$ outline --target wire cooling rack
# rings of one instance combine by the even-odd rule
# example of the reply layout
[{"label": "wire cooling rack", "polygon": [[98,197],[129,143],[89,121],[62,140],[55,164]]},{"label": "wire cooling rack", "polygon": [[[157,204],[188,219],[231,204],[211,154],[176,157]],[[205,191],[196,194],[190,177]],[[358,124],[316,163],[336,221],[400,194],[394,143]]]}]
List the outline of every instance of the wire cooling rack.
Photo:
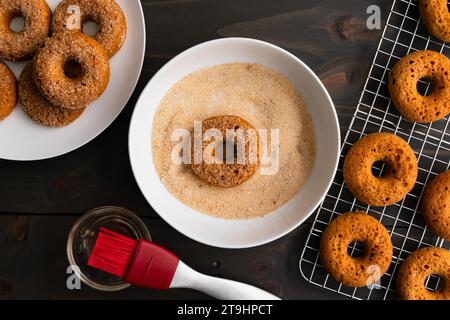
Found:
[{"label": "wire cooling rack", "polygon": [[[450,249],[450,243],[436,236],[426,225],[418,209],[420,197],[427,182],[440,173],[449,169],[450,149],[450,121],[448,116],[442,120],[429,124],[412,123],[402,118],[391,103],[387,87],[388,74],[393,65],[402,57],[413,51],[426,49],[440,52],[450,57],[450,47],[446,44],[430,35],[425,26],[419,19],[418,0],[394,0],[363,91],[342,146],[339,167],[331,187],[319,208],[301,256],[299,265],[301,273],[309,282],[321,287],[355,299],[397,299],[395,284],[395,276],[401,263],[413,252],[421,247],[438,246]],[[357,210],[364,211],[379,219],[387,228],[391,236],[394,249],[392,262],[388,271],[381,279],[380,283],[369,288],[351,288],[338,283],[330,277],[321,264],[318,251],[321,235],[328,223],[339,214]],[[419,170],[417,182],[413,190],[399,203],[386,207],[378,207],[368,206],[356,200],[348,190],[343,180],[342,171],[343,160],[351,146],[363,136],[378,131],[389,132],[397,135],[406,140],[414,150],[418,159]],[[426,282],[428,289],[435,290],[440,286],[440,278],[431,276]],[[418,85],[419,92],[426,94],[429,89],[429,83],[421,80]],[[383,167],[375,165],[373,170],[375,174],[382,174]],[[353,252],[362,250],[357,244],[353,244],[348,248]]]}]

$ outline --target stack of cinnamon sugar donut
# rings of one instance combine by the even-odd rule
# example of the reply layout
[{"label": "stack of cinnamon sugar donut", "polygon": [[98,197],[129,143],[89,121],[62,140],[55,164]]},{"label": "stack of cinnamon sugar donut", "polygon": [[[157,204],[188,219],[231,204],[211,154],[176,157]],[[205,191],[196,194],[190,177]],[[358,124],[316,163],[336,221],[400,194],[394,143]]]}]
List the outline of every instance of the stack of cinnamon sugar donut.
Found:
[{"label": "stack of cinnamon sugar donut", "polygon": [[[348,189],[359,201],[372,206],[388,206],[403,200],[415,186],[418,173],[418,164],[414,151],[407,142],[394,134],[380,132],[370,134],[362,138],[353,145],[346,155],[343,168],[343,177]],[[350,212],[340,215],[329,224],[322,235],[320,246],[321,261],[332,277],[347,286],[358,287],[369,285],[378,280],[390,268],[393,252],[393,245],[387,229],[376,219],[362,212]],[[442,119],[450,113],[450,59],[443,54],[427,50],[412,52],[398,61],[390,72],[388,86],[393,104],[404,118],[410,121],[428,123]],[[450,250],[438,247],[425,247],[414,252],[401,264],[397,278],[397,289],[401,299],[439,299],[450,300]],[[450,171],[446,171],[434,178],[424,189],[420,201],[420,209],[428,227],[443,239],[450,240]],[[447,0],[420,0],[420,12],[423,20],[431,33],[443,41],[450,42],[450,15],[447,5]],[[434,291],[428,290],[425,285],[427,278],[432,275],[440,276],[443,280],[442,289]],[[363,254],[359,257],[353,257],[347,253],[348,246],[354,242],[360,242],[363,246]],[[430,92],[425,95],[418,92],[417,85],[418,81],[425,78],[430,81]],[[375,162],[382,162],[387,168],[382,176],[372,174],[372,167]]]},{"label": "stack of cinnamon sugar donut", "polygon": [[[60,127],[70,124],[80,116],[87,107],[100,97],[107,87],[110,77],[109,59],[115,55],[123,45],[126,35],[126,19],[118,4],[113,0],[64,0],[60,2],[53,14],[45,0],[0,0],[0,59],[12,61],[20,61],[32,59],[23,70],[17,84],[14,75],[4,63],[0,62],[0,114],[0,120],[6,118],[13,110],[18,99],[26,114],[35,121],[48,127]],[[83,33],[83,24],[88,21],[94,21],[98,27],[96,34],[91,37]],[[10,28],[11,20],[19,16],[25,20],[23,30],[16,32]]]}]

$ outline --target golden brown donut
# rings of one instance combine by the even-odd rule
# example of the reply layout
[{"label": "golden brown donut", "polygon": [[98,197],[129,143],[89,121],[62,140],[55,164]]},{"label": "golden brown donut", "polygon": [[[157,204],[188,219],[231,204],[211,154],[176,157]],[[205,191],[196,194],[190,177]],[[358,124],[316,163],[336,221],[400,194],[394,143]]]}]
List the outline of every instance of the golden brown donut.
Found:
[{"label": "golden brown donut", "polygon": [[62,0],[54,12],[52,23],[52,32],[59,32],[75,27],[70,25],[71,17],[74,13],[70,10],[72,5],[79,7],[81,29],[84,22],[89,21],[94,21],[98,26],[98,31],[94,37],[106,50],[110,58],[123,46],[126,35],[126,19],[119,5],[113,0]]},{"label": "golden brown donut", "polygon": [[[48,101],[54,105],[70,109],[81,109],[86,107],[100,96],[104,91],[108,84],[110,76],[110,70],[108,56],[104,48],[92,38],[76,30],[71,30],[55,34],[45,42],[45,46],[38,51],[34,60],[34,80],[37,87]],[[74,62],[80,65],[80,74],[75,77],[69,77],[65,71],[66,64]]]},{"label": "golden brown donut", "polygon": [[0,120],[5,119],[13,110],[16,104],[17,100],[17,90],[16,79],[14,75],[7,65],[0,61]]},{"label": "golden brown donut", "polygon": [[[416,51],[404,57],[395,64],[390,73],[388,85],[393,104],[402,115],[408,120],[418,122],[432,122],[444,118],[450,111],[450,61],[445,55],[432,51],[427,50],[423,51]],[[429,94],[425,96],[421,95],[417,89],[417,84],[419,80],[425,78],[429,79],[431,84]]]},{"label": "golden brown donut", "polygon": [[[406,300],[450,300],[450,251],[444,248],[432,247],[426,247],[418,250],[414,252],[401,264],[397,278],[397,290],[401,299]],[[435,275],[440,276],[443,281],[441,291],[430,291],[425,286],[426,278],[431,275]]]},{"label": "golden brown donut", "polygon": [[61,127],[69,124],[74,121],[83,113],[84,109],[79,109],[73,110],[55,106],[44,99],[35,85],[33,79],[33,68],[32,63],[29,63],[23,70],[20,76],[18,86],[19,100],[25,113],[33,120],[40,124],[51,127]]},{"label": "golden brown donut", "polygon": [[[22,60],[31,57],[34,52],[43,44],[49,33],[50,26],[51,12],[45,0],[0,0],[0,58],[8,60]],[[10,29],[10,23],[12,19],[19,16],[25,19],[24,29],[20,32],[15,32]]]},{"label": "golden brown donut", "polygon": [[450,171],[447,171],[440,174],[431,181],[426,187],[421,198],[421,210],[427,224],[433,231],[441,237],[447,240],[450,240]]},{"label": "golden brown donut", "polygon": [[[406,195],[414,186],[418,173],[418,169],[417,160],[414,152],[406,141],[393,134],[380,132],[367,135],[355,143],[346,156],[344,162],[343,173],[344,179],[350,192],[359,200],[369,205],[382,206],[393,204],[403,199]],[[387,172],[381,177],[374,176],[372,172],[372,165],[378,161],[384,162],[388,167]]]},{"label": "golden brown donut", "polygon": [[[215,116],[202,121],[202,139],[201,148],[196,148],[194,140],[196,139],[192,139],[191,150],[191,166],[195,174],[204,181],[210,184],[222,187],[232,187],[240,184],[251,178],[256,171],[259,165],[259,138],[255,129],[252,125],[242,118],[234,116]],[[239,147],[236,138],[227,139],[227,130],[240,131],[244,133],[253,131],[255,139],[253,141],[248,136],[244,136],[245,148]],[[223,140],[215,142],[214,139],[209,140],[204,137],[205,131],[217,129],[222,134]],[[226,153],[228,143],[228,148],[233,147],[234,158],[229,158]],[[222,156],[215,154],[216,146],[220,143],[222,147]],[[243,155],[242,150],[245,149],[245,159],[243,156],[240,164],[239,156]],[[223,163],[210,163],[218,158]],[[203,157],[199,158],[196,157],[196,149],[201,152],[197,153]],[[211,157],[206,158],[204,155],[211,152]],[[212,149],[206,149],[212,147]]]},{"label": "golden brown donut", "polygon": [[447,0],[420,0],[419,5],[419,9],[421,17],[427,28],[431,34],[440,39],[446,42],[450,42],[450,15],[449,10],[447,4]]},{"label": "golden brown donut", "polygon": [[[377,220],[371,216],[361,212],[350,212],[340,215],[329,224],[322,235],[320,243],[320,255],[322,263],[333,279],[347,286],[356,287],[361,287],[375,283],[388,269],[392,259],[393,249],[391,240],[388,232],[384,226]],[[348,246],[356,241],[363,245],[363,252],[361,256],[353,257],[348,253]]]}]

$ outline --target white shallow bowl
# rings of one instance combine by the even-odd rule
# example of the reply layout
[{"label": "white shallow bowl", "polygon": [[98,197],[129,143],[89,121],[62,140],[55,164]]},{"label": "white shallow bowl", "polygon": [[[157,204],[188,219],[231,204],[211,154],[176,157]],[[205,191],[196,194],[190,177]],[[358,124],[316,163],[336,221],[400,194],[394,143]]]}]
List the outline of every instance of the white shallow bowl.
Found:
[{"label": "white shallow bowl", "polygon": [[[101,97],[86,109],[79,119],[67,126],[60,128],[50,128],[37,124],[28,117],[18,104],[13,113],[0,123],[0,158],[11,160],[36,160],[45,159],[61,155],[76,149],[89,142],[109,126],[124,108],[133,92],[140,75],[145,53],[145,23],[140,0],[116,0],[127,18],[127,36],[123,46],[120,50],[110,61],[111,75],[109,85]],[[23,67],[29,62],[6,62],[18,79]],[[56,8],[60,0],[46,0],[52,10]]]},{"label": "white shallow bowl", "polygon": [[[131,165],[138,185],[149,203],[164,220],[183,234],[202,243],[222,248],[244,248],[264,244],[279,238],[291,231],[303,222],[315,209],[324,197],[331,184],[337,167],[340,148],[340,134],[338,120],[332,100],[317,76],[300,60],[288,52],[274,45],[258,40],[243,38],[225,38],[202,43],[183,52],[166,64],[150,81],[142,93],[135,108],[130,127],[129,138],[129,149]],[[231,62],[244,62],[259,63],[277,70],[291,80],[302,96],[311,115],[315,130],[317,148],[316,161],[311,175],[301,190],[286,204],[263,217],[246,220],[227,220],[202,214],[184,204],[168,192],[160,180],[152,161],[151,138],[153,117],[162,98],[174,84],[188,74],[205,67]]]}]

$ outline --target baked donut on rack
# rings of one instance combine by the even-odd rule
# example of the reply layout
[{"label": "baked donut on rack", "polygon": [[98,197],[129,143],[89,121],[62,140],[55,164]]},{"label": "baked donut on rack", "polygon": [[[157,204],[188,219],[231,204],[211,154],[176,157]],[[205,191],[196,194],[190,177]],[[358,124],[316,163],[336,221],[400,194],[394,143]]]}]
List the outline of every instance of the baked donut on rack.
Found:
[{"label": "baked donut on rack", "polygon": [[[366,204],[376,206],[385,206],[393,204],[403,199],[406,195],[414,186],[418,173],[418,168],[417,159],[412,149],[407,142],[393,134],[381,132],[369,134],[358,141],[351,147],[344,160],[343,173],[344,179],[349,190],[357,199]],[[383,162],[387,168],[386,172],[381,177],[375,176],[372,172],[372,167],[375,162]]]},{"label": "baked donut on rack", "polygon": [[447,3],[447,0],[419,0],[419,9],[421,17],[426,26],[430,33],[441,40],[446,42],[450,42],[450,15]]},{"label": "baked donut on rack", "polygon": [[[85,22],[92,21],[96,23],[98,27],[97,33],[93,36],[106,50],[109,57],[114,56],[124,43],[126,35],[126,21],[125,16],[120,7],[114,0],[64,0],[60,2],[55,11],[52,20],[52,32],[59,32],[71,29],[82,29]],[[79,14],[79,21],[80,25],[74,25],[70,22],[78,22],[70,17],[75,14]],[[76,10],[72,8],[77,8]]]},{"label": "baked donut on rack", "polygon": [[[402,116],[411,121],[420,122],[432,122],[444,118],[450,111],[450,60],[445,55],[429,50],[412,52],[400,60],[395,64],[390,73],[388,86],[393,103]],[[417,85],[420,79],[428,79],[430,82],[430,91],[428,95],[423,95],[418,92]]]},{"label": "baked donut on rack", "polygon": [[[425,247],[414,252],[401,264],[397,278],[397,290],[401,299],[406,300],[450,300],[450,251],[446,249],[437,247]],[[425,286],[426,280],[431,275],[439,276],[443,280],[441,290],[433,291],[428,290]]]},{"label": "baked donut on rack", "polygon": [[[45,0],[0,0],[0,58],[14,61],[27,59],[43,44],[49,33],[51,16],[51,11]],[[10,26],[11,21],[17,17],[22,17],[24,20],[24,28],[19,32],[13,31]]]},{"label": "baked donut on rack", "polygon": [[[361,287],[373,284],[387,271],[392,260],[393,250],[391,239],[387,230],[377,219],[363,212],[350,212],[340,215],[332,221],[326,228],[321,237],[320,244],[320,255],[322,263],[333,279],[347,286],[356,287]],[[354,257],[348,253],[348,246],[357,241],[363,245],[361,256]]]},{"label": "baked donut on rack", "polygon": [[[83,109],[98,98],[104,91],[108,84],[110,76],[110,70],[108,56],[104,48],[92,38],[76,30],[69,30],[58,33],[47,39],[44,46],[37,53],[34,60],[34,80],[37,87],[45,98],[47,100],[54,105],[70,109]],[[78,65],[79,72],[68,72],[67,67],[72,66],[71,70],[75,70]]]},{"label": "baked donut on rack", "polygon": [[433,179],[425,188],[421,200],[421,210],[427,224],[431,230],[444,239],[450,240],[450,171],[445,171]]}]

